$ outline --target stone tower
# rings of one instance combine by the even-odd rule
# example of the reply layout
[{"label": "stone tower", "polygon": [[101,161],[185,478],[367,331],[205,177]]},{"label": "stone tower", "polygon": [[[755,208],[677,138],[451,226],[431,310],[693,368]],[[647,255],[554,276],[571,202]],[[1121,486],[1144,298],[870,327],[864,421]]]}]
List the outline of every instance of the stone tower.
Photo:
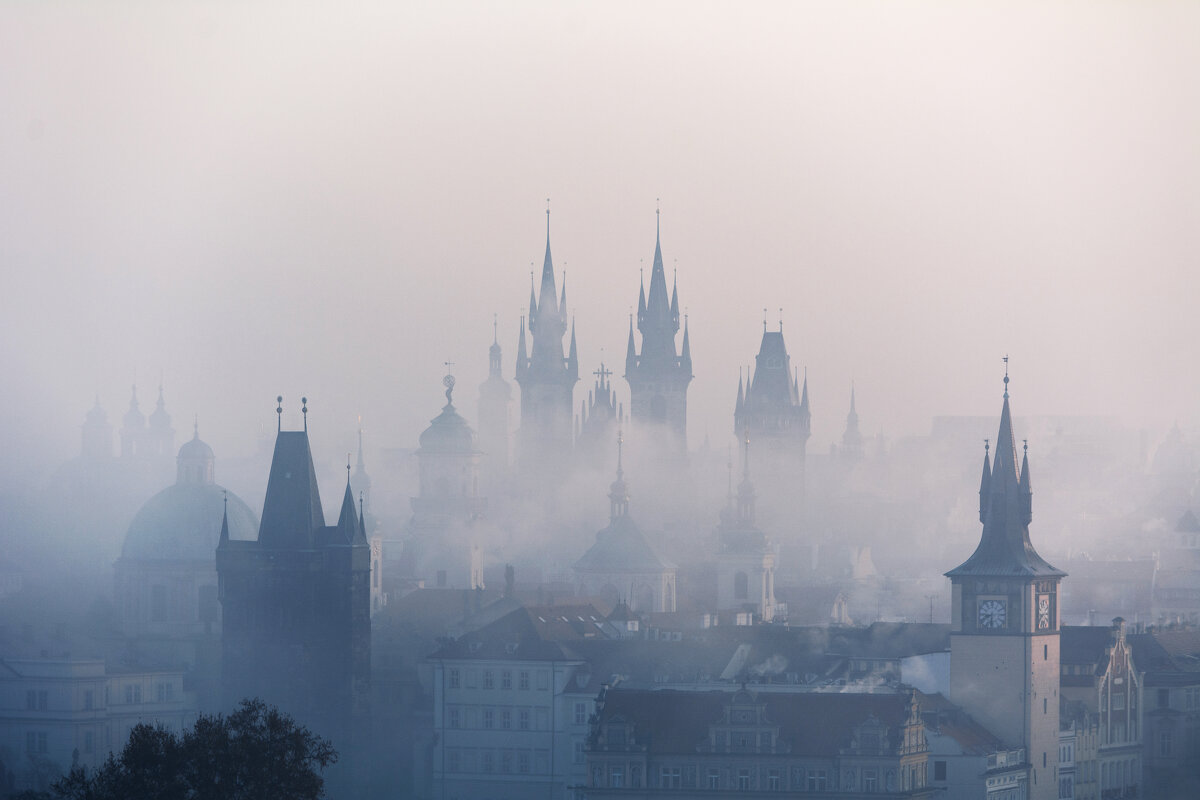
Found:
[{"label": "stone tower", "polygon": [[[521,414],[518,457],[524,471],[547,475],[559,474],[566,466],[573,447],[573,388],[578,379],[577,348],[573,323],[568,355],[563,356],[563,340],[568,326],[565,275],[561,295],[557,298],[549,236],[549,210],[547,210],[547,237],[539,296],[531,285],[528,320],[522,320],[516,367],[516,378],[521,390]],[[532,340],[530,348],[526,347],[526,327]]]},{"label": "stone tower", "polygon": [[[644,436],[664,439],[672,454],[686,454],[687,388],[693,376],[689,336],[685,319],[681,351],[677,352],[675,338],[681,326],[677,284],[673,286],[669,301],[667,293],[658,224],[649,295],[643,283],[640,289],[637,317],[637,329],[643,341],[640,354],[636,350],[632,318],[628,338],[625,377],[630,387],[630,408],[632,424],[645,427]],[[656,437],[654,427],[666,435]]]},{"label": "stone tower", "polygon": [[588,399],[581,404],[576,449],[577,458],[598,469],[607,462],[608,445],[616,431],[617,426],[623,422],[624,408],[617,400],[610,379],[612,373],[602,362],[599,369],[592,374],[596,377],[594,388],[589,394]]},{"label": "stone tower", "polygon": [[1051,566],[1034,550],[1029,533],[1032,497],[1027,449],[1018,473],[1006,375],[1004,397],[995,456],[990,465],[986,450],[980,490],[981,539],[974,553],[962,564],[946,574],[952,582],[951,655],[950,698],[1011,747],[1024,747],[1029,765],[1028,798],[1051,800],[1057,796],[1060,661],[1059,584],[1066,573]]},{"label": "stone tower", "polygon": [[735,496],[732,484],[732,458],[730,466],[729,506],[721,513],[721,523],[718,529],[717,576],[718,586],[718,610],[750,610],[764,622],[772,621],[775,614],[774,575],[776,555],[773,545],[756,523],[756,501],[755,490],[749,476],[749,438],[743,442],[743,475]]},{"label": "stone tower", "polygon": [[338,523],[326,526],[306,428],[300,432],[278,430],[257,540],[231,540],[227,525],[223,525],[216,553],[222,620],[222,680],[227,708],[245,697],[261,697],[294,715],[300,722],[343,744],[344,754],[366,723],[370,674],[370,555],[361,517],[350,487],[349,470]]}]

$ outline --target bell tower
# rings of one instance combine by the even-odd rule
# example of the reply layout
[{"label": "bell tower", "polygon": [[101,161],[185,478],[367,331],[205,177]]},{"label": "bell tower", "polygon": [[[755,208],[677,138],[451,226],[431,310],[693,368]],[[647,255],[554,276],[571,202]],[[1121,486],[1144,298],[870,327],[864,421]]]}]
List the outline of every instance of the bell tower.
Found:
[{"label": "bell tower", "polygon": [[681,349],[677,354],[675,339],[680,327],[680,314],[677,284],[673,288],[668,299],[658,226],[656,222],[656,241],[648,299],[644,283],[640,290],[636,325],[642,339],[641,353],[636,351],[632,318],[628,337],[625,376],[630,388],[630,410],[633,423],[642,426],[656,426],[666,434],[666,440],[674,456],[686,453],[687,388],[693,377],[689,335],[685,316]]},{"label": "bell tower", "polygon": [[1009,401],[1007,369],[1004,398],[994,458],[990,461],[986,447],[980,490],[981,539],[974,553],[959,566],[946,573],[952,584],[951,655],[950,698],[1013,748],[1024,748],[1029,769],[1028,798],[1053,800],[1057,795],[1060,662],[1059,585],[1066,573],[1050,565],[1034,550],[1029,533],[1032,497],[1027,446],[1018,472]]}]

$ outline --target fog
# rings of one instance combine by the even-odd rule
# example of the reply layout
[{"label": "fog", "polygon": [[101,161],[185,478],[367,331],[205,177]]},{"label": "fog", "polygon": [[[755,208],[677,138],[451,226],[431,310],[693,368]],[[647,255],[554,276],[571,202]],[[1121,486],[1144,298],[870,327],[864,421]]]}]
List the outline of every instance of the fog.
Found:
[{"label": "fog", "polygon": [[889,4],[869,9],[841,4],[765,4],[750,11],[721,4],[355,4],[252,4],[248,7],[127,4],[7,4],[0,12],[0,228],[5,276],[0,357],[8,389],[2,462],[5,485],[30,486],[77,451],[79,426],[95,395],[117,424],[136,382],[144,412],[151,409],[160,379],[181,438],[194,414],[219,457],[249,454],[283,393],[286,426],[299,427],[299,396],[308,396],[314,445],[332,457],[351,448],[359,414],[372,447],[408,447],[440,406],[445,361],[459,378],[459,404],[470,420],[496,315],[509,379],[532,263],[541,268],[548,197],[555,267],[565,270],[583,374],[605,362],[619,368],[640,272],[652,259],[658,205],[667,270],[676,268],[695,361],[688,422],[690,446],[727,444],[738,370],[755,356],[763,318],[782,323],[794,364],[808,369],[814,414],[810,452],[822,452],[841,435],[852,380],[865,434],[919,435],[937,414],[996,414],[1002,354],[1010,354],[1020,413],[1112,416],[1159,437],[1173,421],[1194,427],[1198,375],[1187,362],[1200,325],[1195,314],[1200,112],[1199,11],[1193,4]]}]

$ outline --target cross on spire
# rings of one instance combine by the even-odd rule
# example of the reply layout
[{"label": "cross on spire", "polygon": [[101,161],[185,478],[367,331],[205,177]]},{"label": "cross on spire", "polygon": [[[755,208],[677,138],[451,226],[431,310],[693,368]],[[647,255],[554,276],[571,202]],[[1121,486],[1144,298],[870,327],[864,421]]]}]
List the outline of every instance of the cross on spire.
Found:
[{"label": "cross on spire", "polygon": [[1004,393],[1003,397],[1006,399],[1009,397],[1008,390],[1009,377],[1008,372],[1008,368],[1009,356],[1006,354],[1002,359],[1005,365],[1005,374],[1003,379],[1004,387]]},{"label": "cross on spire", "polygon": [[593,375],[597,377],[602,382],[614,373],[606,368],[603,362],[602,362],[599,369],[593,372]]}]

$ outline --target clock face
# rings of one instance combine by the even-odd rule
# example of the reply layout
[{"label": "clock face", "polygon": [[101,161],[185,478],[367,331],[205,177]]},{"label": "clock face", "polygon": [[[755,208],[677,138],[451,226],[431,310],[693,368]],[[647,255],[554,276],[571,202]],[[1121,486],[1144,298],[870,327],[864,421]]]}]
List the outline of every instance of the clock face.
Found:
[{"label": "clock face", "polygon": [[990,599],[982,602],[979,607],[978,617],[979,625],[984,628],[997,629],[1003,628],[1006,623],[1006,605],[1004,600]]},{"label": "clock face", "polygon": [[1039,595],[1037,600],[1038,616],[1038,629],[1050,629],[1050,604],[1048,595]]}]

